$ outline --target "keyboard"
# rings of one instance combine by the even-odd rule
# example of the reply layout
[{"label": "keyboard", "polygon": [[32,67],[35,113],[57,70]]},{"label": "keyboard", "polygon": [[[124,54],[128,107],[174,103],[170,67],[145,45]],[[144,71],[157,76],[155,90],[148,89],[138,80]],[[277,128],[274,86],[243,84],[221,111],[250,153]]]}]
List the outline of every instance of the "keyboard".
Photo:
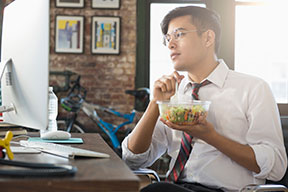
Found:
[{"label": "keyboard", "polygon": [[22,140],[20,142],[21,147],[22,146],[23,146],[39,150],[40,151],[66,158],[73,159],[76,157],[88,157],[105,158],[109,158],[110,156],[109,154],[92,151],[64,145],[56,144],[52,143],[38,142]]}]

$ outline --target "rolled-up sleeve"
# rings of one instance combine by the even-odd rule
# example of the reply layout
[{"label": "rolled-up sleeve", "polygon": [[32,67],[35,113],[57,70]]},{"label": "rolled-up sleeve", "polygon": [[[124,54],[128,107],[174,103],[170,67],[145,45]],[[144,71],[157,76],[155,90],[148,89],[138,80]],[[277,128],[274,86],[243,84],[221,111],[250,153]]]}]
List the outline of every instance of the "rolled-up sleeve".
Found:
[{"label": "rolled-up sleeve", "polygon": [[166,133],[164,124],[160,121],[158,120],[155,127],[152,138],[152,140],[151,144],[149,148],[146,152],[139,154],[135,154],[131,151],[128,148],[128,144],[130,135],[129,135],[123,140],[122,145],[122,158],[131,169],[133,169],[144,168],[152,165],[160,156],[164,154],[167,149],[167,145],[168,145]]},{"label": "rolled-up sleeve", "polygon": [[276,181],[281,179],[284,175],[287,167],[287,158],[284,143],[282,130],[278,108],[274,98],[268,84],[263,81],[259,84],[254,89],[249,96],[249,108],[247,112],[247,116],[249,123],[249,129],[247,133],[246,138],[248,143],[254,151],[257,163],[261,171],[258,173],[254,173],[254,177],[260,179],[267,179]]}]

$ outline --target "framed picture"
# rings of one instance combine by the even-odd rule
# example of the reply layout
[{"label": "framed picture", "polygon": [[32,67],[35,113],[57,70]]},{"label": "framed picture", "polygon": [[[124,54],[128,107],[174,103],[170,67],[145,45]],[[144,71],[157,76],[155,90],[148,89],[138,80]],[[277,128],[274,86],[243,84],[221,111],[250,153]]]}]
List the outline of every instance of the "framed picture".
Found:
[{"label": "framed picture", "polygon": [[60,53],[83,53],[83,43],[84,23],[84,17],[82,16],[62,16],[58,15],[57,17],[56,15],[55,30],[56,30],[55,35],[55,52]]},{"label": "framed picture", "polygon": [[84,0],[56,0],[56,7],[64,7],[79,8],[83,8],[84,6]]},{"label": "framed picture", "polygon": [[104,8],[115,9],[119,9],[120,7],[120,0],[92,0],[92,8]]},{"label": "framed picture", "polygon": [[113,17],[93,16],[92,19],[92,25],[91,52],[95,54],[119,54],[120,52],[120,17]]}]

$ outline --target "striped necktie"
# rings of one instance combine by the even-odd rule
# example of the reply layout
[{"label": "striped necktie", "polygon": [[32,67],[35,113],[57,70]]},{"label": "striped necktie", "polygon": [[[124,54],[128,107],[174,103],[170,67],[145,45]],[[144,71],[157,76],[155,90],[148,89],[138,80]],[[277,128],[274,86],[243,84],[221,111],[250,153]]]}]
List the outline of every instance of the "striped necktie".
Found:
[{"label": "striped necktie", "polygon": [[[188,159],[192,150],[192,145],[191,145],[193,137],[188,134],[184,132],[183,132],[181,141],[181,145],[180,150],[174,165],[171,171],[166,179],[166,181],[175,182],[177,181],[180,175],[183,170]],[[200,87],[204,86],[211,83],[210,81],[206,80],[205,81],[199,84],[200,83],[196,83],[192,84],[192,98],[195,100],[199,100],[199,96],[198,94]]]}]

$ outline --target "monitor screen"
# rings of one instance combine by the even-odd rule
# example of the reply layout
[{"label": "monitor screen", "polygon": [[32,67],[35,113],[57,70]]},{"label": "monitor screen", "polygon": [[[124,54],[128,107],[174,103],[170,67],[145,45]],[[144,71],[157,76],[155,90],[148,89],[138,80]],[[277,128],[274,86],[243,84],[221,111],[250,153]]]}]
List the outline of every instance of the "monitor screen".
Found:
[{"label": "monitor screen", "polygon": [[1,56],[1,69],[7,63],[1,82],[2,106],[14,106],[15,110],[3,113],[4,122],[40,130],[46,129],[48,122],[48,95],[49,73],[49,7],[50,5],[49,0],[16,0],[5,7],[3,15],[2,35]]}]

